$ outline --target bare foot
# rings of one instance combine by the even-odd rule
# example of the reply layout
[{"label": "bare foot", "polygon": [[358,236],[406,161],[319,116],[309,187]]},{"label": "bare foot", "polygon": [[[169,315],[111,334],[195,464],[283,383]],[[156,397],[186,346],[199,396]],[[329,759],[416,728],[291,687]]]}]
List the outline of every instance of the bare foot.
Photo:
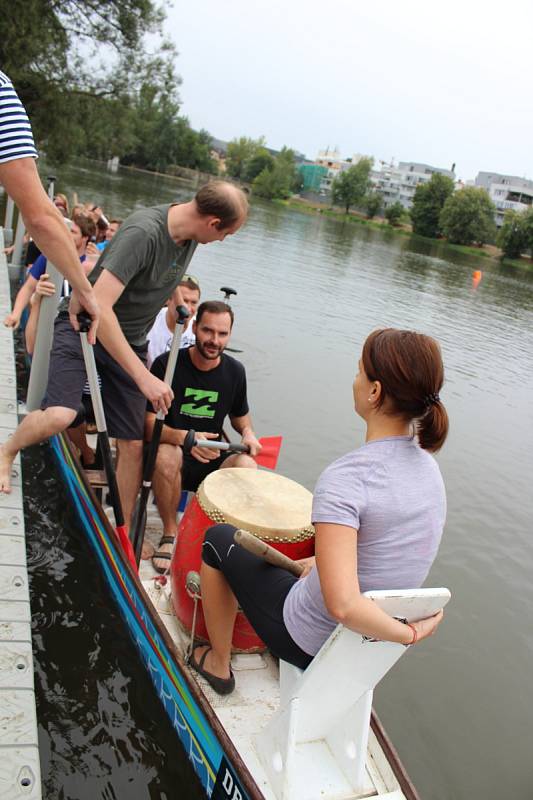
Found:
[{"label": "bare foot", "polygon": [[5,445],[0,445],[0,493],[4,493],[8,494],[11,493],[11,472],[14,456],[12,456],[5,451]]}]

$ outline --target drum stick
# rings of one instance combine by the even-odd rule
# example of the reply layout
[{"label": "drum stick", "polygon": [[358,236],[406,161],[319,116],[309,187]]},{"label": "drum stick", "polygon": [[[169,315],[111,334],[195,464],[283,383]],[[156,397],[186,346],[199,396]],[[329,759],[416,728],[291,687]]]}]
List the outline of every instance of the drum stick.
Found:
[{"label": "drum stick", "polygon": [[286,569],[299,578],[303,570],[303,565],[291,559],[254,535],[242,529],[235,530],[234,539],[235,543],[240,545],[250,552],[271,564]]}]

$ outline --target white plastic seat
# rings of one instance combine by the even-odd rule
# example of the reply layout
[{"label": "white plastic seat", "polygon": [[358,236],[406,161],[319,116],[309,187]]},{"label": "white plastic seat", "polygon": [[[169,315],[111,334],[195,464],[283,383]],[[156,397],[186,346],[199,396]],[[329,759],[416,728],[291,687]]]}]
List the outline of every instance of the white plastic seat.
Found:
[{"label": "white plastic seat", "polygon": [[[304,672],[286,662],[280,661],[280,707],[263,731],[256,737],[255,746],[275,795],[280,800],[302,800],[313,795],[309,785],[314,776],[324,790],[326,785],[340,797],[356,796],[364,791],[365,768],[373,693],[374,688],[393,665],[409,648],[397,643],[372,640],[339,625]],[[390,615],[409,621],[416,621],[432,615],[445,606],[450,598],[448,589],[430,589],[380,591],[366,594]]]}]

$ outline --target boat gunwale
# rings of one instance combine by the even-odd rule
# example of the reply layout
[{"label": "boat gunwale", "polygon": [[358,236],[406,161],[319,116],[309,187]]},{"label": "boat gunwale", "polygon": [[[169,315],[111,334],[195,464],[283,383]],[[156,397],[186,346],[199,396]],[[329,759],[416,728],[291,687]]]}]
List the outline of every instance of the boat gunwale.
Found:
[{"label": "boat gunwale", "polygon": [[388,735],[376,711],[372,707],[370,723],[372,730],[394,775],[398,782],[406,800],[422,800],[419,795],[405,768],[397,750]]}]

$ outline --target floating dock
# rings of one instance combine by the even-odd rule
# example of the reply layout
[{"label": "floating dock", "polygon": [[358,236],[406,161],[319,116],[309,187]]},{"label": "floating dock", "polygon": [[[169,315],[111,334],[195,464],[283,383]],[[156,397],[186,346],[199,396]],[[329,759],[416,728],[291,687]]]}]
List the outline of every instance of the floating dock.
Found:
[{"label": "floating dock", "polygon": [[[42,798],[39,755],[31,635],[31,618],[23,507],[21,464],[19,455],[13,465],[12,494],[0,494],[0,800],[38,800]],[[0,442],[4,442],[14,431],[18,423],[16,373],[13,334],[11,330],[3,326],[3,319],[11,309],[10,288],[7,262],[3,250],[3,233],[0,227]]]}]

